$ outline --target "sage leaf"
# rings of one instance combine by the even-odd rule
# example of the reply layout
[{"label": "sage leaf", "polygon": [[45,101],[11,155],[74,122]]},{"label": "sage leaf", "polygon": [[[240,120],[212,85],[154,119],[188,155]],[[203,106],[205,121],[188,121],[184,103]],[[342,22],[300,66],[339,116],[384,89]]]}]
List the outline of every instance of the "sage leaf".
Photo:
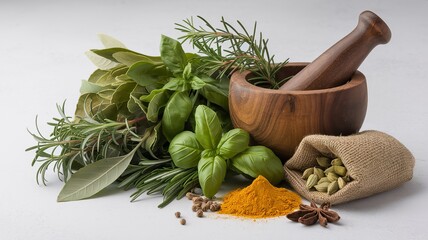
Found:
[{"label": "sage leaf", "polygon": [[95,66],[102,70],[108,70],[115,67],[119,65],[120,64],[116,62],[98,55],[91,51],[87,51],[85,54],[91,61]]},{"label": "sage leaf", "polygon": [[112,56],[115,60],[129,67],[138,62],[145,62],[152,63],[157,63],[155,60],[158,58],[156,57],[147,56],[139,54],[138,54],[131,52],[115,52],[117,53],[113,53]]},{"label": "sage leaf", "polygon": [[231,159],[231,163],[232,167],[237,169],[241,172],[254,178],[258,177],[260,175],[264,176],[267,179],[273,184],[279,183],[284,177],[284,171],[283,166],[280,160],[269,148],[262,146],[253,146],[248,148]]},{"label": "sage leaf", "polygon": [[199,142],[197,141],[196,136],[193,132],[187,131],[183,131],[174,137],[171,142],[168,150],[175,165],[181,168],[185,168],[185,169],[189,168],[196,167],[201,157],[201,154],[203,149]]},{"label": "sage leaf", "polygon": [[217,148],[217,153],[221,156],[226,159],[230,159],[232,158],[237,154],[243,151],[247,148],[248,148],[249,140],[249,136],[248,132],[238,128],[230,130],[230,131],[223,135]]},{"label": "sage leaf", "polygon": [[144,143],[144,148],[155,158],[159,158],[153,153],[156,149],[158,140],[160,139],[160,130],[161,124],[160,122],[154,126],[150,127],[151,128],[145,131],[149,133],[146,140]]},{"label": "sage leaf", "polygon": [[161,43],[160,50],[161,58],[162,60],[172,73],[182,73],[188,63],[188,61],[186,55],[183,50],[181,44],[177,41],[171,38],[164,35],[162,35],[161,38]]},{"label": "sage leaf", "polygon": [[202,157],[198,164],[198,172],[199,182],[201,186],[203,192],[206,197],[211,198],[217,193],[225,177],[227,169],[227,165],[225,160],[220,156],[215,156],[213,157]]},{"label": "sage leaf", "polygon": [[61,202],[78,200],[90,197],[103,189],[115,181],[126,169],[130,163],[135,153],[140,146],[140,144],[129,153],[123,156],[108,158],[101,160],[95,162],[80,169],[70,177],[62,189],[57,199],[58,202]]},{"label": "sage leaf", "polygon": [[99,56],[110,60],[115,62],[118,63],[118,62],[113,56],[113,54],[120,52],[127,52],[134,53],[134,54],[146,56],[137,52],[132,51],[128,49],[124,48],[116,47],[112,47],[114,48],[96,49],[94,49],[90,50],[90,51]]},{"label": "sage leaf", "polygon": [[122,48],[126,48],[125,45],[118,40],[108,35],[104,34],[98,34],[98,37],[102,43],[105,47],[106,48],[116,48],[114,47]]},{"label": "sage leaf", "polygon": [[102,77],[109,72],[104,70],[98,69],[94,71],[90,76],[88,80],[88,82],[95,83]]},{"label": "sage leaf", "polygon": [[196,108],[195,115],[195,119],[196,123],[195,130],[196,137],[201,145],[206,149],[215,149],[220,141],[222,134],[222,130],[221,125],[219,119],[214,111],[208,107],[204,105],[200,105]]},{"label": "sage leaf", "polygon": [[191,100],[187,92],[175,92],[169,100],[165,108],[164,113],[162,119],[162,131],[167,140],[171,141],[176,135],[184,130],[184,126],[192,110],[193,105]]},{"label": "sage leaf", "polygon": [[148,94],[147,90],[143,87],[137,84],[132,91],[130,95],[130,97],[127,103],[127,107],[130,113],[135,113],[141,110],[145,113],[147,109],[147,107],[145,107],[139,99],[142,95]]},{"label": "sage leaf", "polygon": [[111,103],[118,103],[127,102],[129,101],[131,92],[132,92],[136,85],[134,82],[126,82],[118,86],[112,96]]},{"label": "sage leaf", "polygon": [[82,80],[80,90],[80,94],[95,93],[97,93],[104,89],[105,89],[105,87],[98,85],[94,83],[88,81]]}]

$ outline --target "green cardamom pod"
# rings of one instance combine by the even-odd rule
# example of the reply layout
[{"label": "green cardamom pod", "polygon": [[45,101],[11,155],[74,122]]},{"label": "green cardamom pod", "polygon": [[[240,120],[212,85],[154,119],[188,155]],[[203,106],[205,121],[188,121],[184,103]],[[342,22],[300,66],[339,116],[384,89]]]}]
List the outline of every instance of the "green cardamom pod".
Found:
[{"label": "green cardamom pod", "polygon": [[322,168],[326,168],[330,167],[331,163],[330,165],[330,159],[326,157],[317,157],[316,160],[319,166],[324,167]]},{"label": "green cardamom pod", "polygon": [[342,178],[347,182],[350,182],[352,179],[351,178],[347,173],[347,175]]},{"label": "green cardamom pod", "polygon": [[318,176],[315,174],[311,174],[308,178],[306,184],[306,188],[309,189],[310,189],[316,185],[318,181]]},{"label": "green cardamom pod", "polygon": [[331,162],[331,165],[336,166],[342,166],[343,164],[342,160],[340,159],[342,158],[335,158],[337,159],[333,159]]},{"label": "green cardamom pod", "polygon": [[331,167],[330,167],[325,170],[324,171],[325,175],[326,175],[331,172],[334,172],[334,169],[332,165]]},{"label": "green cardamom pod", "polygon": [[342,177],[346,175],[347,171],[347,169],[345,167],[341,166],[333,166],[333,169],[334,173],[335,173],[340,176],[342,176]]},{"label": "green cardamom pod", "polygon": [[333,181],[335,182],[330,183],[327,188],[327,192],[330,196],[331,195],[338,191],[339,190],[338,181]]},{"label": "green cardamom pod", "polygon": [[326,182],[330,183],[330,180],[326,177],[322,177],[324,178],[319,179],[318,184],[320,184]]},{"label": "green cardamom pod", "polygon": [[331,182],[325,182],[318,184],[313,187],[319,192],[327,192],[327,189],[330,183]]},{"label": "green cardamom pod", "polygon": [[315,167],[313,169],[313,173],[317,175],[318,177],[318,179],[320,179],[324,177],[325,177],[325,175],[322,169]]},{"label": "green cardamom pod", "polygon": [[347,184],[345,180],[341,177],[339,177],[337,181],[338,183],[339,189],[341,189]]},{"label": "green cardamom pod", "polygon": [[309,168],[305,170],[302,175],[302,179],[306,179],[304,180],[308,179],[309,176],[314,173],[314,169],[313,168]]},{"label": "green cardamom pod", "polygon": [[337,180],[338,179],[338,175],[332,172],[329,172],[327,175],[328,180],[331,182],[333,182]]}]

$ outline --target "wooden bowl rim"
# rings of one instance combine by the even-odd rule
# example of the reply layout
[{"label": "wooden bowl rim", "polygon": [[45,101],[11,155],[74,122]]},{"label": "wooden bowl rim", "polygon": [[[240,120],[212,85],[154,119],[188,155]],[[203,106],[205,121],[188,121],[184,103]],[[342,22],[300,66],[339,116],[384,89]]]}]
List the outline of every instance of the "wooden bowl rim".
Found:
[{"label": "wooden bowl rim", "polygon": [[[297,95],[320,94],[343,91],[356,87],[362,84],[365,84],[366,80],[364,74],[357,70],[352,77],[351,80],[344,84],[336,87],[324,89],[310,90],[286,91],[281,91],[277,89],[270,89],[256,86],[248,82],[247,77],[252,71],[246,70],[241,72],[238,71],[233,73],[231,77],[231,84],[238,84],[244,87],[257,91],[262,91],[267,93],[276,94],[281,94],[285,95],[290,94]],[[307,62],[292,62],[287,64],[282,68],[286,68],[288,66],[300,66],[304,67],[310,63]]]}]

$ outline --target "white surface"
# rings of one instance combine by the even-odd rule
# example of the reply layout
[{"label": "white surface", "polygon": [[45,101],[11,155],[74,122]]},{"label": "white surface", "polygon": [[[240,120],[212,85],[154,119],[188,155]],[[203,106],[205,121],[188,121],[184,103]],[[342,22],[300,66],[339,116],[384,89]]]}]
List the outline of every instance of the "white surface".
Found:
[{"label": "white surface", "polygon": [[[9,1],[1,0],[0,5],[0,58],[1,150],[0,181],[2,188],[0,199],[0,240],[23,239],[188,239],[192,238],[217,239],[425,239],[428,232],[426,225],[427,210],[428,156],[426,149],[428,131],[427,84],[428,1],[267,1],[241,1],[219,0],[207,2],[201,1],[105,1]],[[85,79],[95,69],[83,54],[88,49],[101,47],[95,33],[105,33],[121,39],[129,48],[148,54],[157,55],[160,34],[179,37],[172,24],[190,16],[201,15],[215,23],[223,16],[230,20],[240,19],[249,26],[257,19],[260,28],[271,40],[271,52],[276,53],[279,60],[290,57],[291,61],[311,61],[355,26],[359,12],[368,9],[376,12],[389,24],[393,33],[392,41],[387,45],[377,47],[359,69],[367,76],[369,87],[369,106],[363,129],[375,129],[387,132],[402,141],[416,156],[414,179],[395,190],[335,207],[342,217],[338,225],[330,224],[327,230],[317,226],[310,227],[294,224],[283,218],[256,221],[211,217],[197,220],[191,211],[189,201],[177,201],[161,210],[156,207],[161,198],[147,198],[132,204],[128,202],[130,193],[114,190],[95,199],[60,204],[56,202],[56,197],[62,186],[53,172],[48,177],[49,187],[36,186],[35,179],[36,168],[29,167],[33,154],[23,150],[34,143],[26,131],[27,127],[34,129],[33,119],[38,113],[41,124],[56,115],[55,104],[68,99],[67,111],[72,114],[78,95],[80,80]],[[181,226],[173,215],[178,209],[188,220],[188,226]],[[41,128],[47,132],[46,125]]]}]

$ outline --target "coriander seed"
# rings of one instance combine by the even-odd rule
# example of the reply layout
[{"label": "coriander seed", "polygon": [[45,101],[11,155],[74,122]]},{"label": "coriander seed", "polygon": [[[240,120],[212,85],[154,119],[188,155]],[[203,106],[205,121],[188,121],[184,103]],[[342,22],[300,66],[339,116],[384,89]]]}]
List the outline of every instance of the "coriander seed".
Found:
[{"label": "coriander seed", "polygon": [[181,214],[178,210],[175,214],[176,219],[177,218],[180,218],[181,216]]},{"label": "coriander seed", "polygon": [[180,222],[181,225],[185,225],[186,224],[186,220],[185,219],[181,219]]}]

